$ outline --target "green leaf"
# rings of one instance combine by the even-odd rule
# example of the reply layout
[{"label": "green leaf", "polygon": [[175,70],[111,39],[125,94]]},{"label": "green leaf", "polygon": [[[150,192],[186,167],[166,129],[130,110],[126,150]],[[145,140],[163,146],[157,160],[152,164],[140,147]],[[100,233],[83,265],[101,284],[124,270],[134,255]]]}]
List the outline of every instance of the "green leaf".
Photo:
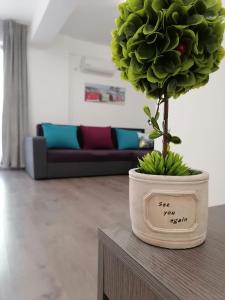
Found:
[{"label": "green leaf", "polygon": [[173,27],[177,29],[182,30],[188,27],[188,25],[172,25]]},{"label": "green leaf", "polygon": [[150,120],[151,118],[151,112],[149,106],[146,105],[146,107],[145,105],[143,109],[145,113],[149,118]]},{"label": "green leaf", "polygon": [[217,4],[217,0],[207,0],[206,3],[207,8],[209,8],[215,6]]},{"label": "green leaf", "polygon": [[133,56],[131,59],[131,61],[128,70],[128,79],[133,82],[134,81],[136,81],[142,78],[145,78],[145,66],[138,62],[136,58]]},{"label": "green leaf", "polygon": [[135,41],[135,40],[133,37],[129,39],[127,43],[127,49],[129,53],[130,51],[130,53],[137,49],[139,45],[143,43],[145,41],[143,40]]},{"label": "green leaf", "polygon": [[160,116],[160,115],[159,111],[158,111],[155,116],[156,121],[158,121],[158,120]]},{"label": "green leaf", "polygon": [[136,11],[142,9],[144,4],[144,0],[128,0],[128,4],[132,11]]},{"label": "green leaf", "polygon": [[136,52],[136,55],[138,59],[144,59],[153,60],[155,58],[156,54],[156,48],[153,46],[151,46],[147,44],[141,44],[138,48]]},{"label": "green leaf", "polygon": [[176,48],[179,44],[179,36],[177,32],[174,30],[176,29],[174,29],[170,27],[170,29],[169,27],[167,31],[168,37],[170,42],[167,48],[167,52],[169,50],[172,50]]},{"label": "green leaf", "polygon": [[130,63],[130,58],[124,58],[120,60],[120,65],[121,67],[125,67],[125,68],[129,67]]},{"label": "green leaf", "polygon": [[145,13],[148,18],[148,19],[153,20],[151,21],[155,23],[157,20],[157,13],[153,10],[152,5],[152,0],[145,0],[144,3],[144,9]]},{"label": "green leaf", "polygon": [[220,47],[217,52],[217,60],[219,64],[225,56],[225,49],[222,47]]},{"label": "green leaf", "polygon": [[123,71],[121,73],[121,79],[124,80],[128,80],[127,72]]},{"label": "green leaf", "polygon": [[147,78],[149,82],[154,83],[158,83],[160,81],[154,74],[151,68],[150,66],[147,72]]},{"label": "green leaf", "polygon": [[135,33],[133,37],[134,41],[136,41],[141,38],[142,39],[143,30],[145,25],[144,23]]},{"label": "green leaf", "polygon": [[202,15],[196,14],[197,15],[193,15],[189,17],[188,16],[187,23],[189,25],[193,25],[191,26],[196,25],[197,25],[203,22],[204,21],[204,17]]},{"label": "green leaf", "polygon": [[187,87],[195,85],[196,81],[195,77],[193,72],[189,72],[183,75],[179,75],[176,77],[177,81],[177,85],[183,87]]},{"label": "green leaf", "polygon": [[124,23],[123,19],[122,19],[120,15],[119,17],[115,19],[115,23],[118,28],[120,28]]},{"label": "green leaf", "polygon": [[172,25],[172,24],[176,23],[174,24],[185,25],[181,22],[184,20],[185,20],[188,15],[188,9],[192,6],[185,6],[180,4],[182,3],[176,2],[178,3],[172,2],[167,11],[166,12],[166,17],[167,23]]},{"label": "green leaf", "polygon": [[170,138],[170,142],[174,143],[175,144],[181,144],[182,143],[181,139],[177,136],[171,136]]},{"label": "green leaf", "polygon": [[130,36],[131,37],[132,37],[136,31],[136,27],[135,24],[134,24],[130,22],[126,22],[121,28],[122,29],[120,29],[122,33],[122,30],[125,35],[128,40]]},{"label": "green leaf", "polygon": [[156,30],[155,26],[154,26],[150,24],[146,24],[143,29],[143,33],[146,35],[148,35],[155,32],[153,31],[157,31]]},{"label": "green leaf", "polygon": [[198,175],[202,173],[201,171],[197,170],[190,169],[188,170],[190,175]]},{"label": "green leaf", "polygon": [[145,40],[147,43],[147,44],[151,44],[155,43],[158,37],[158,35],[162,35],[160,34],[156,32],[156,33],[151,34],[146,37]]},{"label": "green leaf", "polygon": [[153,117],[151,117],[151,123],[154,129],[156,129],[160,131],[160,128],[158,124],[156,119]]},{"label": "green leaf", "polygon": [[170,51],[166,52],[162,55],[156,58],[156,59],[152,67],[152,69],[155,75],[159,78],[163,78],[167,77],[167,75],[175,72],[179,66],[180,66],[181,62],[179,55],[176,51]]},{"label": "green leaf", "polygon": [[197,0],[194,6],[195,10],[197,13],[202,15],[206,12],[207,8],[206,4],[205,2],[201,0]]},{"label": "green leaf", "polygon": [[170,80],[167,86],[167,95],[170,97],[174,95],[175,95],[176,91],[177,83],[176,79],[171,79],[173,80]]},{"label": "green leaf", "polygon": [[166,7],[166,3],[162,0],[153,0],[152,3],[152,8],[153,8],[155,12],[159,12],[161,10]]},{"label": "green leaf", "polygon": [[131,14],[130,14],[127,19],[127,23],[128,22],[135,24],[136,28],[138,28],[142,26],[143,24],[143,22],[141,18],[135,13]]},{"label": "green leaf", "polygon": [[185,71],[189,70],[194,64],[194,60],[191,58],[185,57],[182,62],[181,66],[181,70],[182,72]]},{"label": "green leaf", "polygon": [[174,11],[176,12],[173,12],[171,16],[175,24],[178,24],[179,20],[180,17],[178,12]]},{"label": "green leaf", "polygon": [[152,21],[150,25],[148,22],[145,26],[144,24],[143,32],[146,36],[147,35],[151,34],[157,31],[159,27],[161,21],[163,17],[163,16],[162,12],[159,12],[157,16],[156,23],[152,23]]},{"label": "green leaf", "polygon": [[156,139],[162,136],[164,134],[162,132],[154,129],[150,134],[149,137],[152,139]]},{"label": "green leaf", "polygon": [[129,12],[130,13],[128,9],[128,5],[127,2],[122,2],[124,3],[120,3],[118,6],[118,9],[120,13],[123,20],[127,20],[125,19],[129,16]]},{"label": "green leaf", "polygon": [[170,43],[170,40],[168,36],[169,35],[157,34],[157,38],[156,42],[157,48],[158,49],[160,53],[162,53],[167,50],[168,47]]},{"label": "green leaf", "polygon": [[189,38],[189,39],[194,41],[196,37],[195,32],[194,31],[189,29],[185,29],[183,33],[183,37],[185,37]]}]

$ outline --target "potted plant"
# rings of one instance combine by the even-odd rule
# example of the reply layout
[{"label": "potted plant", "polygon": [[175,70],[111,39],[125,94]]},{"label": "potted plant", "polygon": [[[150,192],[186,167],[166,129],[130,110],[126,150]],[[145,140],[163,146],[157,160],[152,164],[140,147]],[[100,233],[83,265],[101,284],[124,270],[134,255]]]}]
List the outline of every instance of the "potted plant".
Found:
[{"label": "potted plant", "polygon": [[[116,21],[116,27],[112,33],[112,58],[117,67],[121,72],[122,79],[128,80],[137,90],[145,93],[146,97],[156,100],[156,110],[153,114],[148,106],[143,107],[149,122],[153,129],[150,134],[150,138],[155,139],[162,137],[163,143],[162,151],[154,151],[149,153],[140,160],[138,168],[130,170],[129,174],[130,180],[130,213],[133,232],[141,239],[146,242],[158,246],[177,249],[194,247],[204,242],[207,230],[208,202],[208,173],[204,171],[194,170],[188,167],[179,154],[170,151],[170,143],[181,144],[181,139],[170,132],[168,122],[169,102],[171,98],[176,98],[194,88],[198,88],[208,83],[210,73],[217,70],[222,59],[225,55],[225,51],[221,45],[223,39],[225,10],[221,7],[221,0],[126,0],[118,6],[120,14]],[[163,107],[163,121],[161,127],[159,121],[161,107]]]}]

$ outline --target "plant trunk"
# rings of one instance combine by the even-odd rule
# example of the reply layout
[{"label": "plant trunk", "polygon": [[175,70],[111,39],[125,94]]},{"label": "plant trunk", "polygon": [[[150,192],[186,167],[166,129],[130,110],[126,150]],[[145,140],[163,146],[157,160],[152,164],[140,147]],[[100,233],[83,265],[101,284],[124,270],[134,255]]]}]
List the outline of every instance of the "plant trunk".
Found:
[{"label": "plant trunk", "polygon": [[169,139],[168,130],[168,120],[169,104],[169,100],[166,95],[164,101],[164,110],[163,125],[163,149],[162,153],[164,158],[165,158],[168,152]]}]

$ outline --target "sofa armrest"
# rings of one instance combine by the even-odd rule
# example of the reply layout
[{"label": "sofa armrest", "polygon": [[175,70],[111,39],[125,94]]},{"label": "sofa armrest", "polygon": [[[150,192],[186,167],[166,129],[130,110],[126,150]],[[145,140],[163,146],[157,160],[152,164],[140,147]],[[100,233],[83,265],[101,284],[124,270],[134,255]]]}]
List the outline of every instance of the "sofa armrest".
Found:
[{"label": "sofa armrest", "polygon": [[46,141],[44,137],[26,137],[25,140],[25,167],[26,171],[32,178],[36,179],[40,179],[47,178],[47,146]]}]

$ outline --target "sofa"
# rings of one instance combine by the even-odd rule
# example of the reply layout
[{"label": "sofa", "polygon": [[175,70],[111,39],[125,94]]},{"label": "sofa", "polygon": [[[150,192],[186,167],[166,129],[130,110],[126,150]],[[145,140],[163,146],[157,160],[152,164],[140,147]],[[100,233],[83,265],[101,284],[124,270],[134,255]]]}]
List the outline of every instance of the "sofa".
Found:
[{"label": "sofa", "polygon": [[[114,149],[82,149],[83,144],[82,135],[79,125],[78,128],[77,137],[81,146],[80,149],[49,149],[47,145],[46,139],[44,136],[42,124],[38,124],[36,128],[36,137],[29,136],[25,138],[25,171],[34,179],[43,179],[60,178],[75,177],[92,176],[115,175],[119,175],[128,174],[129,169],[136,167],[138,158],[142,157],[151,150],[151,149],[135,149],[119,150],[116,135],[116,128],[111,128],[112,140],[114,145]],[[143,133],[144,129],[127,128],[127,130]],[[152,149],[155,146],[152,143]]]}]

